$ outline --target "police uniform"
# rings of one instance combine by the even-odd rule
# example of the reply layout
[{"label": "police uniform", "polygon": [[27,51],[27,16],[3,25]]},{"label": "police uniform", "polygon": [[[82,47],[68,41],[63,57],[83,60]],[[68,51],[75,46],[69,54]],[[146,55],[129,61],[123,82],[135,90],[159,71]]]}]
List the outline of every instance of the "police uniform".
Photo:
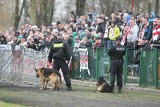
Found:
[{"label": "police uniform", "polygon": [[114,92],[115,77],[117,76],[117,83],[118,89],[118,93],[121,93],[122,87],[123,86],[122,82],[123,66],[123,57],[125,54],[125,47],[120,44],[121,38],[117,38],[116,41],[116,46],[111,47],[111,48],[108,52],[108,54],[111,58],[111,65],[110,69],[111,81],[110,80],[111,87],[111,91]]},{"label": "police uniform", "polygon": [[71,55],[69,47],[67,43],[67,42],[60,38],[57,38],[57,40],[55,40],[52,44],[49,54],[48,59],[49,62],[52,62],[52,59],[54,59],[54,67],[53,67],[54,69],[59,71],[60,67],[61,69],[64,77],[65,83],[66,81],[67,90],[72,90],[71,85],[70,74],[68,66],[69,65],[65,62],[67,61],[69,62]]}]

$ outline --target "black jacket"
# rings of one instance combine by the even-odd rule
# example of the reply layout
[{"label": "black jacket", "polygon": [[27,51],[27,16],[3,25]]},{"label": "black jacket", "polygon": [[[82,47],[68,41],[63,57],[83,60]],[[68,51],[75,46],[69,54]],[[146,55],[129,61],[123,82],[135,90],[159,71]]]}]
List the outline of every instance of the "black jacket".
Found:
[{"label": "black jacket", "polygon": [[153,32],[152,28],[153,29],[151,25],[148,25],[146,29],[145,30],[143,38],[143,40],[148,40],[149,42],[152,36],[152,30]]},{"label": "black jacket", "polygon": [[61,39],[57,39],[56,41],[52,43],[48,58],[48,61],[51,62],[52,62],[52,59],[55,59],[53,60],[57,59],[61,59],[69,61],[71,56],[70,50],[68,45],[67,42]]},{"label": "black jacket", "polygon": [[96,33],[99,34],[97,33],[102,33],[104,36],[105,30],[105,24],[104,23],[100,23],[97,28]]},{"label": "black jacket", "polygon": [[111,58],[111,60],[122,60],[123,62],[123,57],[125,54],[125,47],[119,44],[115,45],[117,46],[110,47],[112,48],[108,51],[108,54]]}]

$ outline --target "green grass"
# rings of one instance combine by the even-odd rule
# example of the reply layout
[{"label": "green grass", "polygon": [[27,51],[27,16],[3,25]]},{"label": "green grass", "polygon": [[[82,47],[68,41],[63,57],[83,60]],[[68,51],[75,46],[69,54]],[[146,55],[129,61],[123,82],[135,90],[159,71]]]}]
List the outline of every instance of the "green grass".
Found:
[{"label": "green grass", "polygon": [[160,96],[156,95],[153,95],[141,93],[131,92],[123,91],[122,94],[118,94],[117,91],[117,89],[115,89],[115,93],[114,94],[110,93],[104,93],[96,92],[95,94],[94,89],[95,88],[91,87],[77,86],[75,87],[81,89],[78,91],[72,92],[76,95],[77,94],[81,96],[88,96],[90,98],[96,98],[94,97],[99,98],[106,99],[117,100],[115,99],[120,100],[130,101],[134,99],[134,100],[139,101],[147,100],[154,101],[160,101]]},{"label": "green grass", "polygon": [[[117,94],[117,89],[115,89],[115,94],[108,93],[104,93],[94,92],[95,88],[96,87],[82,86],[74,85],[73,88],[77,90],[70,93],[73,93],[70,95],[75,96],[77,96],[91,99],[95,99],[112,100],[118,100],[130,102],[135,101],[139,102],[140,101],[160,101],[160,96],[156,95],[152,95],[141,93],[131,92],[123,91],[123,93],[121,94]],[[18,91],[10,90],[1,89],[0,92],[0,98],[14,98],[23,99],[25,95],[25,99],[29,99],[35,97],[33,98],[38,98],[42,96],[46,96],[47,97],[51,95],[51,96],[53,95],[54,97],[54,93],[59,93],[56,95],[66,94],[66,95],[70,94],[66,91],[52,92],[48,90],[46,91],[40,91],[24,89]],[[0,107],[4,107],[6,106],[1,106],[0,104]],[[64,87],[62,88],[67,88],[65,87]],[[39,90],[38,88],[37,90]]]},{"label": "green grass", "polygon": [[0,107],[28,107],[26,106],[21,105],[10,103],[4,102],[0,101]]}]

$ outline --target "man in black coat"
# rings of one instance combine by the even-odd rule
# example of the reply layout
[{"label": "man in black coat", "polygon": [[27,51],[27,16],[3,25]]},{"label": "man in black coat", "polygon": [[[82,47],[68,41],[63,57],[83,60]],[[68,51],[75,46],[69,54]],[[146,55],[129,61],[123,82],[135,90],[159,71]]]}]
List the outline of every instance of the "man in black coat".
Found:
[{"label": "man in black coat", "polygon": [[97,35],[99,33],[101,33],[103,36],[105,32],[105,25],[101,18],[98,18],[97,20],[97,24],[98,26],[96,31]]},{"label": "man in black coat", "polygon": [[122,86],[123,86],[122,82],[123,66],[123,60],[124,62],[123,57],[125,54],[125,47],[120,44],[121,43],[121,39],[119,36],[116,40],[116,46],[112,46],[110,50],[109,49],[108,54],[111,58],[111,65],[110,69],[111,79],[110,83],[111,85],[111,91],[114,92],[115,77],[117,76],[117,83],[118,89],[118,93],[121,93],[122,91]]},{"label": "man in black coat", "polygon": [[53,65],[54,67],[53,68],[58,71],[59,71],[60,67],[61,69],[64,77],[65,83],[66,81],[67,90],[72,91],[70,76],[68,65],[68,63],[70,60],[71,54],[69,48],[69,47],[66,41],[64,41],[62,36],[60,33],[57,37],[57,40],[52,43],[50,51],[48,56],[48,60],[51,64],[52,62],[52,58],[54,61],[54,65]]}]

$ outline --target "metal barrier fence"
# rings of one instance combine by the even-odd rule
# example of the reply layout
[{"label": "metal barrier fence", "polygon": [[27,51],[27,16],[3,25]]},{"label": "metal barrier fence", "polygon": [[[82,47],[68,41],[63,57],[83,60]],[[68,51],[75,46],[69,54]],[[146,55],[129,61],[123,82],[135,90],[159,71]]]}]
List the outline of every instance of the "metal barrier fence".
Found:
[{"label": "metal barrier fence", "polygon": [[104,48],[97,48],[96,51],[96,75],[97,73],[96,79],[100,78],[98,77],[100,76],[104,76],[104,78],[108,81],[110,81],[110,72],[109,74],[110,66],[110,57],[108,55],[108,49]]},{"label": "metal barrier fence", "polygon": [[136,64],[135,64],[136,50],[132,49],[127,49],[126,52],[124,59],[124,68],[123,66],[124,72],[123,71],[124,75],[124,84],[129,83],[139,83],[139,75],[138,77],[136,69],[138,65]]},{"label": "metal barrier fence", "polygon": [[139,81],[140,86],[154,86],[152,87],[160,88],[160,50],[156,49],[152,49],[148,50],[143,50],[141,55],[140,70],[140,83]]},{"label": "metal barrier fence", "polygon": [[43,52],[38,52],[31,49],[26,49],[22,47],[16,46],[20,48],[16,49],[15,47],[11,47],[11,48],[7,50],[8,49],[0,49],[0,80],[14,82],[12,83],[21,84],[22,82],[26,82],[30,83],[35,84],[39,83],[39,81],[40,80],[36,79],[35,72],[34,68],[43,67],[41,66],[46,67],[47,53]]},{"label": "metal barrier fence", "polygon": [[[19,83],[19,85],[22,82],[34,83],[32,84],[39,82],[39,80],[35,78],[35,75],[34,68],[43,67],[41,66],[45,67],[46,66],[47,58],[47,54],[49,53],[35,51],[31,49],[26,49],[22,47],[17,48],[13,47],[9,48],[11,49],[0,49],[0,80],[11,81],[15,83]],[[107,53],[108,50],[104,48],[98,48],[95,50],[91,49],[93,48],[88,48],[88,68],[90,72],[90,76],[86,71],[87,70],[82,70],[80,73],[80,62],[79,51],[75,51],[73,54],[72,63],[72,71],[71,69],[72,78],[77,79],[77,78],[84,79],[96,80],[100,77],[98,76],[104,76],[108,81],[109,79],[109,73],[108,75],[109,69],[109,57]]]},{"label": "metal barrier fence", "polygon": [[[31,49],[28,49],[21,47],[18,46],[18,48],[10,46],[7,45],[5,49],[3,49],[0,45],[0,80],[3,80],[12,82],[20,84],[20,83],[25,82],[35,84],[39,83],[39,78],[38,80],[35,76],[35,72],[34,68],[43,67],[47,66],[46,65],[47,60],[48,52],[41,52],[35,51]],[[131,49],[127,49],[125,57],[124,66],[124,84],[128,83],[129,82],[139,83],[140,86],[149,86],[160,87],[160,60],[159,55],[160,57],[160,51],[156,49],[148,50],[144,50],[141,52],[140,71],[140,79],[135,74],[134,76],[136,66],[134,63],[136,51]],[[99,48],[95,49],[91,48],[87,48],[88,52],[88,56],[83,58],[89,58],[87,59],[88,63],[88,68],[90,72],[90,76],[89,74],[85,69],[80,71],[80,60],[81,58],[78,49],[73,52],[71,72],[71,77],[75,79],[79,79],[96,80],[100,77],[98,76],[104,76],[107,81],[111,80],[110,79],[109,71],[110,65],[110,59],[107,53],[109,49],[103,48]]]},{"label": "metal barrier fence", "polygon": [[[84,71],[80,72],[80,57],[78,51],[74,52],[73,53],[72,72],[72,76],[73,78],[77,78],[82,77],[81,79],[85,79],[98,80],[99,76],[104,76],[104,78],[108,81],[110,81],[110,75],[109,71],[110,67],[110,57],[108,55],[108,49],[104,48],[98,48],[95,50],[92,49],[94,48],[88,48],[88,67],[91,73],[91,75],[88,75],[86,71],[85,73],[85,69]],[[124,80],[124,84],[129,83],[139,83],[139,78],[136,74],[136,68],[137,66],[134,61],[135,59],[135,50],[131,49],[127,49],[126,54],[124,58],[125,58],[124,65],[123,70],[124,68],[124,75],[123,73]],[[81,75],[83,76],[80,76]]]},{"label": "metal barrier fence", "polygon": [[78,78],[81,79],[85,80],[84,79],[96,80],[100,77],[98,76],[104,76],[104,77],[108,82],[110,78],[109,76],[109,72],[110,62],[108,54],[107,55],[108,50],[105,48],[96,48],[95,50],[92,48],[87,48],[88,52],[88,68],[90,72],[90,75],[88,75],[87,71],[86,73],[86,69],[81,71],[80,73],[80,56],[78,51],[73,52],[72,70],[72,77],[78,79]]}]

